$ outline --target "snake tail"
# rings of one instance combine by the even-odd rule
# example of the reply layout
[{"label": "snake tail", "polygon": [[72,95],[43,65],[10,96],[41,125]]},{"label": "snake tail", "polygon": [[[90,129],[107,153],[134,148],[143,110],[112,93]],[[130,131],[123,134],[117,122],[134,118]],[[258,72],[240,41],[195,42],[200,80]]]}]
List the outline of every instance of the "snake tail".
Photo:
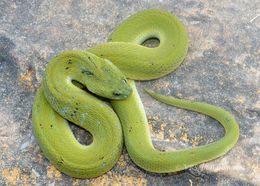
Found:
[{"label": "snake tail", "polygon": [[[132,160],[140,167],[150,172],[163,173],[174,172],[186,169],[193,166],[218,158],[228,152],[237,142],[239,134],[239,127],[233,116],[228,112],[221,108],[204,103],[196,102],[160,95],[149,90],[146,90],[147,93],[159,101],[173,106],[197,112],[207,115],[219,121],[225,129],[225,136],[214,142],[206,145],[173,151],[165,152],[155,149],[152,143],[149,130],[148,123],[143,106],[142,106],[140,98],[136,90],[134,82],[132,80],[131,85],[134,91],[132,95],[128,99],[120,101],[113,101],[112,103],[113,107],[119,115],[123,127],[125,143],[128,152]],[[137,108],[134,110],[125,111],[123,108],[131,106]],[[135,115],[135,117],[131,116]]]}]

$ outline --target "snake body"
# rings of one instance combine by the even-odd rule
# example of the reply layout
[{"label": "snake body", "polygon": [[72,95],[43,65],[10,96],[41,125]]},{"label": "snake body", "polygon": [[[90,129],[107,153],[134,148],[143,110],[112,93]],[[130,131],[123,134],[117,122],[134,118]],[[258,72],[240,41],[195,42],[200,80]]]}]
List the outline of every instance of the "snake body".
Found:
[{"label": "snake body", "polygon": [[[211,105],[163,96],[148,90],[146,92],[156,99],[167,104],[205,114],[219,121],[225,127],[225,136],[218,141],[202,146],[169,152],[162,152],[153,147],[144,109],[133,80],[147,80],[159,78],[175,70],[182,62],[187,52],[188,46],[188,38],[184,26],[176,17],[167,12],[159,10],[146,10],[131,16],[118,27],[109,38],[108,42],[83,51],[70,51],[64,52],[53,58],[47,66],[43,82],[36,95],[33,110],[33,129],[37,140],[44,154],[60,171],[73,177],[84,178],[96,177],[110,170],[116,163],[121,153],[124,139],[125,145],[132,160],[140,167],[148,171],[160,173],[173,172],[186,169],[193,166],[216,158],[226,153],[236,144],[239,136],[239,128],[233,116],[221,108]],[[67,120],[89,131],[93,137],[93,142],[88,146],[80,144],[75,138],[69,127]],[[157,48],[150,48],[140,45],[149,38],[157,38],[161,42]],[[110,104],[98,99],[98,97],[104,97],[111,100]]]}]

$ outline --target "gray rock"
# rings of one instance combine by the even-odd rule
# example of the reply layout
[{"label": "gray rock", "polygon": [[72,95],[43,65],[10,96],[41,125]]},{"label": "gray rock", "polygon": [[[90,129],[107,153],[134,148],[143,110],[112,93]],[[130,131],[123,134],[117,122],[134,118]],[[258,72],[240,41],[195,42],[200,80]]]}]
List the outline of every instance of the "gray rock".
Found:
[{"label": "gray rock", "polygon": [[[183,1],[157,0],[135,1],[109,0],[99,1],[61,1],[38,0],[28,1],[15,1],[1,0],[0,5],[0,185],[72,185],[111,185],[115,184],[134,185],[260,185],[260,179],[260,57],[260,30],[259,1],[255,0],[233,1],[224,0],[218,2],[193,0]],[[107,37],[120,22],[135,12],[150,8],[158,8],[167,10],[179,17],[186,26],[189,33],[190,42],[188,55],[179,69],[167,76],[157,80],[146,82],[136,82],[147,113],[152,133],[152,137],[155,147],[162,150],[177,149],[206,144],[218,139],[224,135],[224,130],[216,121],[204,116],[164,105],[155,101],[143,92],[143,87],[150,88],[163,94],[201,101],[220,106],[231,112],[236,118],[240,125],[241,133],[238,143],[234,149],[224,156],[218,159],[181,172],[169,174],[157,174],[149,173],[140,169],[132,163],[125,150],[116,166],[106,174],[98,178],[81,180],[68,177],[55,169],[42,154],[32,134],[31,111],[34,95],[41,81],[46,64],[55,55],[64,50],[79,49],[87,48],[106,41]]]}]

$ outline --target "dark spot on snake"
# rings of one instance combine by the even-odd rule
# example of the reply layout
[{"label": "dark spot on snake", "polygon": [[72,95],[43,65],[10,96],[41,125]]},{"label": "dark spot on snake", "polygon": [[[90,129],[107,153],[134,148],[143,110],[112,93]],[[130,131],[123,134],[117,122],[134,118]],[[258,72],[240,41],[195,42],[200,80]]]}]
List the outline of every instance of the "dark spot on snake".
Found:
[{"label": "dark spot on snake", "polygon": [[86,70],[82,70],[81,73],[89,76],[93,76],[95,74],[91,72]]},{"label": "dark spot on snake", "polygon": [[99,55],[102,57],[105,55],[101,54]]},{"label": "dark spot on snake", "polygon": [[39,125],[42,127],[42,124]]},{"label": "dark spot on snake", "polygon": [[68,67],[64,68],[67,70],[70,68]]},{"label": "dark spot on snake", "polygon": [[72,60],[70,58],[67,63],[70,64],[72,64]]},{"label": "dark spot on snake", "polygon": [[73,114],[69,115],[72,117],[75,115]]},{"label": "dark spot on snake", "polygon": [[104,156],[103,156],[99,159],[103,160],[104,158]]},{"label": "dark spot on snake", "polygon": [[77,107],[74,109],[79,110],[79,108]]},{"label": "dark spot on snake", "polygon": [[116,96],[120,96],[122,94],[118,92],[113,92],[113,95]]},{"label": "dark spot on snake", "polygon": [[74,113],[75,115],[77,111],[74,111]]},{"label": "dark spot on snake", "polygon": [[53,126],[54,125],[50,125],[51,129]]},{"label": "dark spot on snake", "polygon": [[78,105],[80,104],[76,102],[76,105]]},{"label": "dark spot on snake", "polygon": [[57,162],[59,163],[58,164],[59,166],[63,164],[64,161],[62,157],[61,156],[61,160]]}]

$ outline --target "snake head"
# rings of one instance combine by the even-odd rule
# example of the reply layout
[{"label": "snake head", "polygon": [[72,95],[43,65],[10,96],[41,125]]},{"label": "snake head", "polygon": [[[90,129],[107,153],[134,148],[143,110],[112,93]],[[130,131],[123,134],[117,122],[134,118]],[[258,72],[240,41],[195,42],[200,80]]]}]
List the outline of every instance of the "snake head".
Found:
[{"label": "snake head", "polygon": [[87,59],[87,63],[82,63],[80,70],[81,78],[80,76],[81,81],[80,82],[84,84],[90,92],[91,92],[99,96],[110,99],[115,100],[125,99],[126,98],[131,94],[132,90],[126,79],[125,75],[112,63],[108,60],[106,59],[100,58],[90,53]]}]

